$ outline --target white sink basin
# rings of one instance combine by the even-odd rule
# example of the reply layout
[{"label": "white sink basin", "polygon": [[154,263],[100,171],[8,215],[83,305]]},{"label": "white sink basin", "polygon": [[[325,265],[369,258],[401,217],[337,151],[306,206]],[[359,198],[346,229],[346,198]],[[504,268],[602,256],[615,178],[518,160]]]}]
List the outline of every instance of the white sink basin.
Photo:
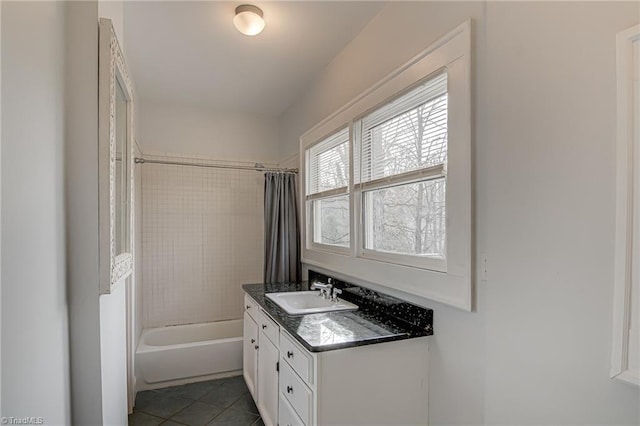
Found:
[{"label": "white sink basin", "polygon": [[278,305],[288,313],[294,315],[325,312],[351,310],[357,310],[358,306],[343,300],[339,300],[335,302],[325,299],[319,295],[318,291],[296,291],[298,292],[268,293],[265,296],[270,299]]}]

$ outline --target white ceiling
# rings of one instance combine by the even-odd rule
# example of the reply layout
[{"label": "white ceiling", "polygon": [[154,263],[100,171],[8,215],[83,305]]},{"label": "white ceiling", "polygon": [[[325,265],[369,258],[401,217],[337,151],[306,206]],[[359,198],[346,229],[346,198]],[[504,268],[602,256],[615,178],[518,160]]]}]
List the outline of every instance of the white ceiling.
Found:
[{"label": "white ceiling", "polygon": [[263,9],[267,28],[258,36],[250,37],[240,34],[232,24],[235,7],[244,2],[204,2],[126,1],[124,11],[124,47],[139,99],[197,105],[227,111],[257,113],[278,117],[301,94],[312,80],[360,31],[385,4],[381,2],[250,2]]}]

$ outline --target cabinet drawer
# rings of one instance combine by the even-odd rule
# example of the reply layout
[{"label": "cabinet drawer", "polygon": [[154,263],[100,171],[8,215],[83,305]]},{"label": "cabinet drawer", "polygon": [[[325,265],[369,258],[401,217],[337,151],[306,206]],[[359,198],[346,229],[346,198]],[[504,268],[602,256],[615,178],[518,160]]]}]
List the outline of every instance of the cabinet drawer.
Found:
[{"label": "cabinet drawer", "polygon": [[258,321],[258,313],[259,309],[257,304],[249,295],[245,293],[244,300],[244,307],[245,309],[254,320]]},{"label": "cabinet drawer", "polygon": [[313,398],[313,393],[307,386],[294,372],[288,364],[282,362],[280,369],[279,387],[281,393],[291,405],[296,413],[305,424],[310,425],[311,421]]},{"label": "cabinet drawer", "polygon": [[279,334],[279,327],[261,308],[256,319],[258,325],[259,331],[268,337],[274,344],[274,345],[278,346]]},{"label": "cabinet drawer", "polygon": [[305,424],[296,413],[289,403],[285,397],[281,394],[279,398],[279,417],[278,422],[279,426],[306,426]]},{"label": "cabinet drawer", "polygon": [[309,384],[313,384],[313,359],[312,355],[300,347],[285,333],[281,333],[280,344],[280,349],[281,357],[286,360],[300,377]]}]

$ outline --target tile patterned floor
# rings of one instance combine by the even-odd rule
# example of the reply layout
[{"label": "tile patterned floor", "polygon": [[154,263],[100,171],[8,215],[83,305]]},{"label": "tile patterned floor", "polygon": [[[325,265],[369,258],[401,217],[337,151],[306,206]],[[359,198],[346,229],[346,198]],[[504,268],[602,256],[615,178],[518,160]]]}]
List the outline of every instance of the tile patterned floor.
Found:
[{"label": "tile patterned floor", "polygon": [[137,394],[134,412],[129,417],[128,422],[129,426],[179,425],[198,426],[210,425],[219,426],[264,426],[257,409],[241,375],[229,378],[141,392]]}]

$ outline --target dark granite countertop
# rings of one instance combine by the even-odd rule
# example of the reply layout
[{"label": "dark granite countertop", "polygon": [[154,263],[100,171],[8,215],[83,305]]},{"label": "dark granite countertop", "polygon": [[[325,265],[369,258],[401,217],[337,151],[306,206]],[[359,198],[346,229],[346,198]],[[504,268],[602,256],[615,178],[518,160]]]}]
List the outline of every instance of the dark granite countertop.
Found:
[{"label": "dark granite countertop", "polygon": [[[427,336],[433,334],[431,310],[415,306],[391,297],[356,286],[344,283],[342,298],[358,305],[359,309],[355,311],[344,311],[298,315],[290,315],[264,295],[268,293],[299,291],[309,291],[309,281],[300,283],[258,284],[244,284],[243,288],[266,312],[310,352],[319,352],[391,341]],[[398,315],[398,306],[403,306],[402,314]],[[402,318],[406,314],[410,318]],[[364,300],[363,295],[369,299]]]}]

